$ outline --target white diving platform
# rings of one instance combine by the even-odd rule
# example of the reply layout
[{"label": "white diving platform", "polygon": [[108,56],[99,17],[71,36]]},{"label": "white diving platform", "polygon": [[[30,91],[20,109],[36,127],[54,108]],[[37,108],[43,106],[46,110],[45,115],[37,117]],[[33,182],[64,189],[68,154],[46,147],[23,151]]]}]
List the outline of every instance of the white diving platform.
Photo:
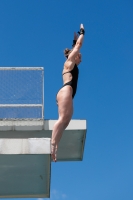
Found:
[{"label": "white diving platform", "polygon": [[[32,198],[48,198],[50,195],[50,187],[51,167],[50,144],[53,127],[56,120],[1,120],[0,123],[0,186],[0,198],[25,198],[29,197]],[[67,128],[64,132],[58,147],[57,162],[62,161],[81,161],[83,158],[84,149],[86,134],[86,120],[71,120],[71,121]]]},{"label": "white diving platform", "polygon": [[[16,139],[41,138],[51,138],[53,127],[56,121],[57,120],[1,120],[0,123],[0,138],[3,139]],[[84,146],[85,142],[86,132],[87,127],[86,126],[86,120],[71,120],[71,121],[68,126],[64,132],[60,142],[59,144],[57,158],[58,161],[78,161],[83,159]]]}]

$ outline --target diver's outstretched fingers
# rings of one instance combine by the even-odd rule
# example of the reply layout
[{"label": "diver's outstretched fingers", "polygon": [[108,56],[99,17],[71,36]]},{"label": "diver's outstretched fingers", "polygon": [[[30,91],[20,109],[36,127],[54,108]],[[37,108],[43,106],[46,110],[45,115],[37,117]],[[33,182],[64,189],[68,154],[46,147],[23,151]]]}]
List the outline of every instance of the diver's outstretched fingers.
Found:
[{"label": "diver's outstretched fingers", "polygon": [[80,26],[80,29],[84,29],[84,27],[82,23]]}]

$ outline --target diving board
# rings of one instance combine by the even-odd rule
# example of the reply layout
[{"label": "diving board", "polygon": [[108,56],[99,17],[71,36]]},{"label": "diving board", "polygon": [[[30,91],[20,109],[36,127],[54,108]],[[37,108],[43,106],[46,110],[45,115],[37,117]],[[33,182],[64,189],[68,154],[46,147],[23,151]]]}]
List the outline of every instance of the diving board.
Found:
[{"label": "diving board", "polygon": [[[0,186],[0,198],[28,198],[26,197],[35,198],[46,198],[50,197],[50,187],[51,167],[50,144],[50,140],[54,123],[57,121],[55,120],[42,120],[36,121],[12,120],[2,120],[0,123]],[[64,133],[59,145],[57,157],[57,162],[62,161],[81,161],[83,158],[84,149],[86,133],[86,120],[71,120],[71,121]],[[75,125],[77,128],[75,131]]]},{"label": "diving board", "polygon": [[[51,138],[53,127],[56,121],[57,120],[31,120],[33,121],[27,120],[2,120],[4,121],[0,121],[0,138],[9,138],[11,139],[16,138],[20,139],[25,138]],[[68,126],[64,132],[58,147],[57,161],[81,161],[83,158],[84,149],[86,134],[87,125],[86,124],[86,120],[71,120]]]}]

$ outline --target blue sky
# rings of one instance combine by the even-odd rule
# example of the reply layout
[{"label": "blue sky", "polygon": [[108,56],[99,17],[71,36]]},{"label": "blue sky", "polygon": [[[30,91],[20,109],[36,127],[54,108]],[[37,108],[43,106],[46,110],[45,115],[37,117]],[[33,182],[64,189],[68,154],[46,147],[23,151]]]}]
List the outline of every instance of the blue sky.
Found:
[{"label": "blue sky", "polygon": [[86,119],[88,128],[83,162],[62,162],[52,163],[51,190],[51,200],[79,200],[83,199],[92,200],[133,200],[133,55],[133,1],[129,0],[110,0],[112,1],[101,0],[65,1],[53,0],[49,1],[43,0],[0,0],[0,66],[33,66],[31,67],[39,66],[44,67],[45,75],[45,109],[44,111],[45,119],[57,119],[57,109],[55,99],[56,94],[58,90],[62,85],[62,69],[65,59],[63,53],[64,48],[71,47],[74,31],[78,31],[80,23],[84,24],[86,32],[83,46],[81,51],[82,55],[82,62],[79,67],[80,74],[77,93],[74,100],[74,112],[73,119]]}]

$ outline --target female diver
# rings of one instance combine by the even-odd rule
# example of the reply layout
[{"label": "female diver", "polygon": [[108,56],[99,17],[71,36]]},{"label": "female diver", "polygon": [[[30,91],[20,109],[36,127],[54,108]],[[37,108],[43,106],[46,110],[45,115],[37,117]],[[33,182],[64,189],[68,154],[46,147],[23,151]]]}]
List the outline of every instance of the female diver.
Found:
[{"label": "female diver", "polygon": [[73,47],[71,50],[67,49],[64,50],[65,57],[67,58],[67,59],[64,64],[64,67],[62,75],[63,77],[63,82],[64,84],[57,94],[57,101],[59,118],[58,119],[54,126],[52,133],[51,144],[51,155],[54,162],[56,162],[56,160],[58,144],[61,138],[63,131],[65,130],[69,123],[72,117],[73,111],[73,99],[76,93],[78,78],[79,71],[78,66],[80,64],[81,60],[81,56],[80,49],[82,45],[85,32],[83,24],[80,25],[79,38],[76,33],[74,34]]}]

